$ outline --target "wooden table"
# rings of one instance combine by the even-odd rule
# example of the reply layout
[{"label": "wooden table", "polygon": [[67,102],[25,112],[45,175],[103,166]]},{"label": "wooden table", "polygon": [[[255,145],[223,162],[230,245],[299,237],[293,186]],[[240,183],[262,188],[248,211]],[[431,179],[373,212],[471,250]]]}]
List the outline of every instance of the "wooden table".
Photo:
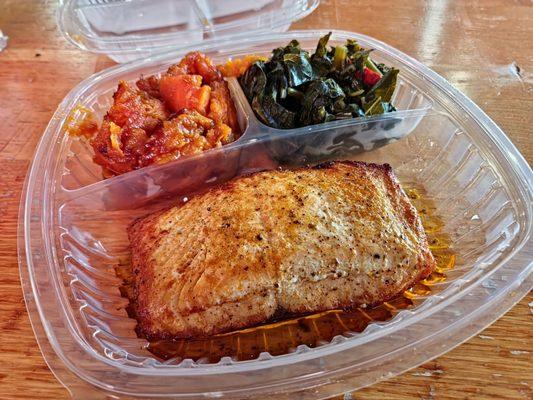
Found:
[{"label": "wooden table", "polygon": [[[2,169],[0,191],[0,349],[0,399],[20,398],[53,399],[67,398],[68,394],[49,371],[36,344],[26,311],[19,282],[16,242],[18,211],[21,189],[27,169],[41,134],[58,103],[75,84],[97,71],[113,64],[107,57],[82,52],[68,44],[59,33],[54,20],[56,2],[3,0],[0,9],[0,29],[11,38],[7,49],[0,53],[0,161]],[[531,163],[533,155],[533,4],[527,0],[504,0],[454,1],[450,0],[324,1],[312,15],[294,24],[293,28],[332,28],[356,31],[376,37],[413,56],[433,68],[470,97],[496,121]],[[531,293],[495,324],[449,353],[400,376],[354,393],[353,399],[533,399],[533,297]]]}]

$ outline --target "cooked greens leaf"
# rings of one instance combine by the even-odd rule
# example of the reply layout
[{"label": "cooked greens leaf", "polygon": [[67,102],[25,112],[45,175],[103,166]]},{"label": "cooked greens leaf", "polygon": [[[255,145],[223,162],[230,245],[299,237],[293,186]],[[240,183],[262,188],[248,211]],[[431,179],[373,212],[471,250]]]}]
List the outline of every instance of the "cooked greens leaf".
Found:
[{"label": "cooked greens leaf", "polygon": [[256,93],[260,93],[264,92],[267,82],[266,71],[266,67],[265,62],[259,61],[253,64],[240,78],[240,83],[244,93],[249,100],[253,98]]},{"label": "cooked greens leaf", "polygon": [[326,107],[329,106],[333,112],[332,104],[340,98],[344,98],[344,93],[339,85],[332,79],[317,79],[309,84],[304,94],[304,100],[300,112],[299,122],[303,126],[324,122],[326,115]]},{"label": "cooked greens leaf", "polygon": [[301,52],[298,54],[286,54],[283,59],[285,68],[285,74],[287,78],[289,86],[294,87],[299,86],[315,78],[315,74],[311,65],[308,54]]},{"label": "cooked greens leaf", "polygon": [[317,47],[313,56],[316,57],[325,57],[327,53],[327,44],[331,35],[331,32],[319,39],[317,46]]},{"label": "cooked greens leaf", "polygon": [[311,57],[311,63],[315,71],[318,76],[323,76],[327,74],[331,69],[333,64],[331,59],[328,55],[327,48],[327,44],[331,35],[331,32],[319,39],[319,41],[315,53]]},{"label": "cooked greens leaf", "polygon": [[365,114],[366,116],[377,115],[383,113],[383,110],[381,98],[380,96],[373,101],[369,103],[364,103],[363,106],[364,111],[365,109]]},{"label": "cooked greens leaf", "polygon": [[356,40],[352,39],[347,39],[346,46],[346,47],[348,51],[348,56],[351,56],[356,53],[362,50]]},{"label": "cooked greens leaf", "polygon": [[362,76],[364,73],[364,68],[365,68],[370,51],[368,50],[361,50],[355,53],[354,53],[352,57],[351,58],[353,61],[357,72]]},{"label": "cooked greens leaf", "polygon": [[267,125],[279,129],[290,129],[296,127],[295,125],[296,115],[279,104],[270,96],[259,95],[254,97],[251,104],[252,108],[260,120]]},{"label": "cooked greens leaf", "polygon": [[286,76],[284,68],[284,64],[280,63],[273,63],[273,67],[267,75],[267,85],[265,88],[265,94],[270,96],[275,99],[277,98],[284,99],[287,94],[287,90],[289,86],[288,80]]},{"label": "cooked greens leaf", "polygon": [[344,46],[336,46],[335,49],[334,54],[333,65],[336,70],[339,70],[343,68],[347,55],[347,48]]},{"label": "cooked greens leaf", "polygon": [[[292,40],[287,46],[278,48],[273,50],[273,55],[272,53],[271,61],[278,61],[282,62],[283,60],[284,55],[289,54],[299,54],[302,52],[299,42],[296,40]],[[306,53],[308,52],[302,51]]]}]

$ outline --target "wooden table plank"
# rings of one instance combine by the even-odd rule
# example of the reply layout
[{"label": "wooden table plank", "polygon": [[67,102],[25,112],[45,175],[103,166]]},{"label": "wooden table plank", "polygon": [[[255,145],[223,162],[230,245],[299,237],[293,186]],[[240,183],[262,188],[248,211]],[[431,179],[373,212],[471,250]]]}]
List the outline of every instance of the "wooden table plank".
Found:
[{"label": "wooden table plank", "polygon": [[[0,398],[59,399],[68,397],[67,391],[56,381],[43,360],[34,338],[24,304],[19,281],[16,242],[19,199],[26,171],[41,134],[57,105],[73,86],[91,74],[113,64],[107,57],[84,53],[68,44],[59,33],[54,20],[56,1],[43,2],[4,0],[0,9],[0,27],[10,38],[7,49],[0,53],[0,158],[3,172],[0,176],[0,263],[2,270],[0,277]],[[294,24],[293,28],[330,28],[356,31],[376,37],[419,59],[440,73],[468,95],[502,127],[530,163],[533,159],[533,71],[533,7],[530,1],[485,0],[481,1],[430,1],[392,0],[377,2],[337,0],[324,0],[312,15]],[[354,393],[353,399],[533,399],[533,375],[533,297],[531,293],[492,326],[449,353],[405,374]]]}]

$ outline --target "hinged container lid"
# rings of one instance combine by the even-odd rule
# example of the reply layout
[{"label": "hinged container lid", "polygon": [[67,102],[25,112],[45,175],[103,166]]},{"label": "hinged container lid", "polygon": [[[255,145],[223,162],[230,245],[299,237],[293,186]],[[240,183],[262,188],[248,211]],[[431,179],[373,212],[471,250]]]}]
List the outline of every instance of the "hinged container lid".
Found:
[{"label": "hinged container lid", "polygon": [[119,63],[143,57],[172,48],[179,48],[209,39],[223,39],[243,37],[263,32],[279,32],[287,30],[292,22],[302,18],[311,13],[319,5],[319,0],[258,0],[252,1],[230,0],[62,0],[59,8],[58,23],[61,31],[68,40],[82,49],[98,53],[105,53]]}]

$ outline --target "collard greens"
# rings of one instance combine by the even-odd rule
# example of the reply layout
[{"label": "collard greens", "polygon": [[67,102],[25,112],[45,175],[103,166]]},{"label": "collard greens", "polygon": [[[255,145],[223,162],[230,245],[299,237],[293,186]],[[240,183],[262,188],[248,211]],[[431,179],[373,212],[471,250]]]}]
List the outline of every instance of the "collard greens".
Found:
[{"label": "collard greens", "polygon": [[390,100],[394,92],[398,73],[397,69],[374,63],[369,56],[370,51],[362,48],[353,40],[348,40],[345,45],[327,48],[331,32],[320,39],[315,52],[311,55],[301,48],[298,41],[293,40],[287,46],[274,49],[271,58],[267,61],[256,61],[240,78],[240,83],[257,117],[265,124],[275,128],[288,129],[342,119],[374,115],[396,111]]}]

